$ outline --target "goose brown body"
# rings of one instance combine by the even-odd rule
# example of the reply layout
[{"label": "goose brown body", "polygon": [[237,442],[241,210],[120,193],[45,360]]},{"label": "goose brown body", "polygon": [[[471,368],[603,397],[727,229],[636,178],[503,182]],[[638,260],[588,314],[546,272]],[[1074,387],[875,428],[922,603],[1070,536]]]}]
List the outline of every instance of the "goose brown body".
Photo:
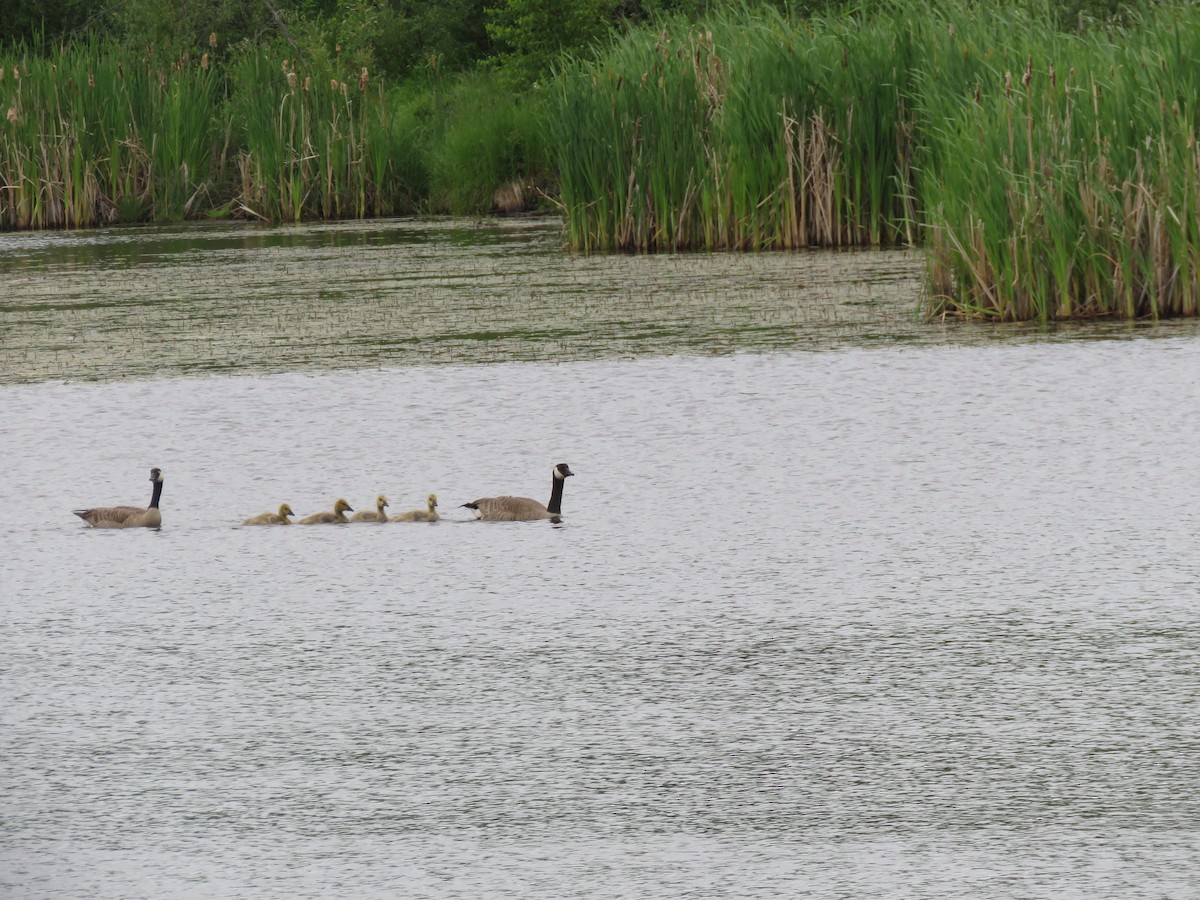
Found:
[{"label": "goose brown body", "polygon": [[544,505],[531,498],[511,496],[506,495],[482,498],[462,505],[473,510],[477,518],[486,521],[532,521],[544,519],[556,520],[560,519],[564,479],[574,474],[566,463],[559,463],[554,468],[552,478],[552,491],[550,502]]},{"label": "goose brown body", "polygon": [[140,527],[157,528],[161,526],[162,520],[159,505],[163,483],[162,469],[152,467],[149,480],[154,484],[150,505],[145,508],[130,506],[98,507],[73,511],[89,526],[95,528],[127,528]]},{"label": "goose brown body", "polygon": [[278,512],[265,512],[244,520],[243,525],[286,525],[291,524],[290,517],[295,515],[289,504],[285,503],[279,507]]},{"label": "goose brown body", "polygon": [[435,522],[441,519],[437,510],[438,502],[436,494],[430,493],[427,499],[427,509],[412,510],[392,517],[388,521],[395,522]]},{"label": "goose brown body", "polygon": [[341,524],[349,521],[345,515],[346,511],[352,513],[353,509],[346,500],[339,498],[335,503],[333,510],[314,514],[299,520],[298,524],[304,525],[325,524]]}]

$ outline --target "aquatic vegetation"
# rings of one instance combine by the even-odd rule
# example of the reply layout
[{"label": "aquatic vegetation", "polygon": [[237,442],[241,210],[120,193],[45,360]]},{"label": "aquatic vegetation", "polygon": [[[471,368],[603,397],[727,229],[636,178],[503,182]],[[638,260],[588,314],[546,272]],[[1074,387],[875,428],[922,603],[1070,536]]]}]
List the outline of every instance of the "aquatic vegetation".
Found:
[{"label": "aquatic vegetation", "polygon": [[[535,120],[500,102],[486,75],[464,76],[446,88],[444,102],[427,103],[372,77],[365,67],[349,73],[292,58],[269,47],[238,50],[226,59],[214,40],[207,52],[160,60],[149,47],[137,54],[111,43],[87,39],[61,46],[48,58],[21,51],[0,61],[0,228],[88,227],[126,221],[170,221],[212,215],[234,215],[276,221],[384,216],[422,210],[476,212],[490,210],[497,188],[530,177],[529,168],[545,157]],[[439,178],[431,194],[431,171]]]},{"label": "aquatic vegetation", "polygon": [[1162,4],[1128,16],[1124,23],[1064,30],[1053,4],[1002,5],[947,2],[919,11],[910,5],[887,7],[868,17],[844,15],[799,22],[762,10],[715,15],[698,28],[679,21],[654,34],[631,32],[598,57],[565,65],[557,84],[554,146],[570,243],[585,250],[774,249],[908,243],[928,246],[929,312],[1009,320],[1107,315],[1133,317],[1196,314],[1200,247],[1200,152],[1197,148],[1200,80],[1200,22],[1189,4]]}]

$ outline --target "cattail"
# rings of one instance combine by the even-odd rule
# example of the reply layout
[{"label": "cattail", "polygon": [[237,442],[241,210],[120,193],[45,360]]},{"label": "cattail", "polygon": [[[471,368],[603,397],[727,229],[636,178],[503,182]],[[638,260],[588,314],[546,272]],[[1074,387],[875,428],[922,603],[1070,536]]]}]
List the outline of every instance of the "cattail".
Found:
[{"label": "cattail", "polygon": [[331,79],[330,85],[332,91],[337,92],[339,87],[338,80],[337,82],[337,78]]},{"label": "cattail", "polygon": [[287,74],[289,70],[289,60],[285,59],[281,62],[282,71]]},{"label": "cattail", "polygon": [[302,88],[304,93],[308,94],[310,90],[310,77],[306,77],[303,82]]},{"label": "cattail", "polygon": [[348,96],[348,83],[342,82],[340,85],[340,90],[343,96]]},{"label": "cattail", "polygon": [[287,73],[287,80],[289,88],[293,90],[296,85],[297,79],[297,74],[293,71]]},{"label": "cattail", "polygon": [[1058,87],[1058,73],[1054,71],[1054,67],[1052,64],[1050,67],[1050,87],[1054,88]]},{"label": "cattail", "polygon": [[13,81],[20,81],[20,71],[15,65],[12,70],[13,76]]},{"label": "cattail", "polygon": [[342,47],[339,41],[338,43],[335,43],[335,54],[339,55],[342,51]]},{"label": "cattail", "polygon": [[1032,74],[1032,58],[1028,57],[1024,73],[1022,77],[1022,83],[1027,89],[1031,82]]},{"label": "cattail", "polygon": [[1011,98],[1012,86],[1012,78],[1011,71],[1006,71],[1004,83],[1005,96]]},{"label": "cattail", "polygon": [[203,70],[207,70],[209,63],[209,55],[206,51],[202,56],[200,65]]},{"label": "cattail", "polygon": [[14,107],[9,107],[7,113],[7,117],[8,121],[12,124],[16,124],[18,117],[17,113]]},{"label": "cattail", "polygon": [[89,72],[87,79],[88,84],[89,88],[94,88],[95,84],[94,73]]},{"label": "cattail", "polygon": [[365,92],[368,80],[368,68],[362,67],[358,83],[358,90],[361,92]]},{"label": "cattail", "polygon": [[119,62],[118,65],[118,72],[119,78],[123,80],[123,63]]},{"label": "cattail", "polygon": [[210,33],[209,40],[209,44],[211,48],[216,49],[218,45],[217,35],[215,31]]}]

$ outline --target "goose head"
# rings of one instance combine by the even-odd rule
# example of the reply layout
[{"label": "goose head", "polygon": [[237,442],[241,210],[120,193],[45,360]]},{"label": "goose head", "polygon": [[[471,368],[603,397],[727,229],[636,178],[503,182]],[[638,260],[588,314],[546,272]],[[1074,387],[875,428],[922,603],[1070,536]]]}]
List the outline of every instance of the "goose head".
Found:
[{"label": "goose head", "polygon": [[566,463],[558,463],[554,469],[554,477],[559,480],[562,480],[574,474]]},{"label": "goose head", "polygon": [[354,510],[345,499],[340,498],[335,502],[334,509],[335,515]]},{"label": "goose head", "polygon": [[294,516],[295,514],[288,503],[284,503],[279,507],[278,514],[280,517],[285,519]]}]

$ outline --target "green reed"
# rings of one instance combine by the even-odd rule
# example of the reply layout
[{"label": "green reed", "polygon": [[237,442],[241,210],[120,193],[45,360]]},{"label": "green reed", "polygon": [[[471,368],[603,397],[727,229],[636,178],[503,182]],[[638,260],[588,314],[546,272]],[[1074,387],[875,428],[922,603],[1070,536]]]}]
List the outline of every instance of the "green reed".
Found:
[{"label": "green reed", "polygon": [[[433,110],[419,93],[387,88],[365,70],[342,71],[297,60],[270,47],[243,49],[228,56],[214,43],[203,52],[172,59],[87,39],[65,45],[46,58],[20,52],[0,60],[0,228],[83,227],[143,219],[166,221],[209,215],[232,215],[273,221],[378,216],[448,206],[459,212],[486,212],[503,186],[530,180],[534,168],[545,165],[537,117],[523,113],[531,104],[503,103],[495,86],[487,94],[489,102],[448,103]],[[440,173],[441,184],[431,187],[431,170]],[[483,132],[484,143],[469,136]]]},{"label": "green reed", "polygon": [[52,57],[13,56],[0,60],[4,76],[0,89],[0,227],[38,228],[90,226],[120,219],[121,201],[157,208],[163,217],[183,217],[210,183],[214,124],[212,116],[219,87],[206,58],[157,61],[147,57],[130,64],[92,41],[81,41],[62,48]]},{"label": "green reed", "polygon": [[[927,91],[931,107],[940,108],[943,126],[929,132],[934,171],[924,184],[927,211],[931,312],[1007,320],[1101,316],[1148,317],[1197,314],[1200,238],[1200,132],[1200,21],[1181,5],[1146,13],[1132,28],[1031,40],[1042,28],[991,51],[990,66],[980,74],[970,99]],[[971,32],[965,40],[978,49],[997,32]]]},{"label": "green reed", "polygon": [[922,243],[928,247],[930,312],[1001,319],[1196,314],[1200,290],[1200,19],[1188,3],[1155,5],[1123,27],[1062,31],[1052,4],[1003,5],[950,0],[918,12],[911,5],[884,7],[868,18],[845,16],[798,23],[764,11],[716,16],[698,27],[680,23],[629,33],[596,59],[565,65],[556,83],[555,151],[569,242],[581,249],[777,248]]},{"label": "green reed", "polygon": [[566,65],[557,82],[558,115],[554,124],[555,152],[570,240],[581,248],[630,249],[734,247],[756,249],[891,243],[909,238],[913,214],[912,136],[906,113],[914,42],[901,17],[882,17],[870,27],[851,16],[792,23],[771,9],[720,15],[697,27],[675,22],[656,32],[631,32],[595,61]]}]

